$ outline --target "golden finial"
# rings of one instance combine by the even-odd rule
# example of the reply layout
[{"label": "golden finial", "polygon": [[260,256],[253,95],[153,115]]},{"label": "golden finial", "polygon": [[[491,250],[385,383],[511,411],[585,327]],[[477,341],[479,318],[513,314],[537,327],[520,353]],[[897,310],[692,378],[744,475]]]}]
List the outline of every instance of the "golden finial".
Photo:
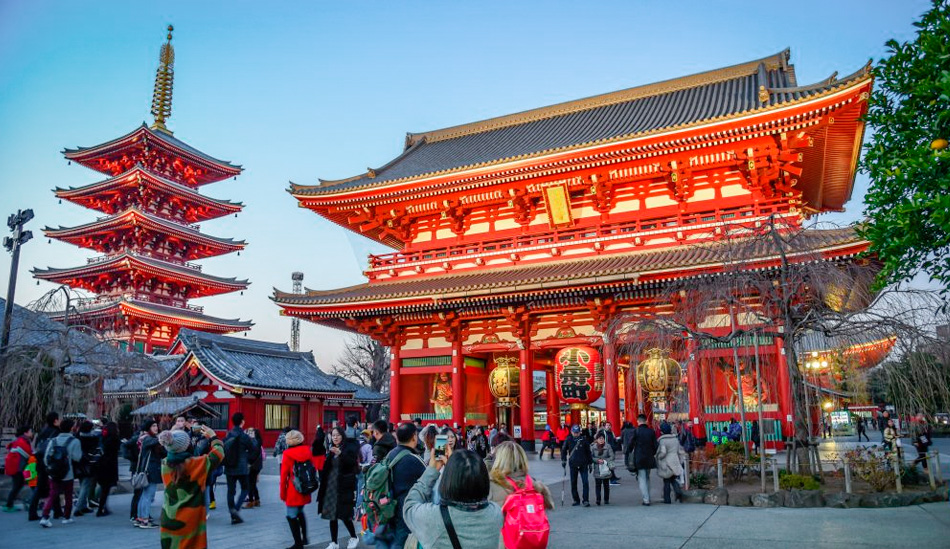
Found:
[{"label": "golden finial", "polygon": [[154,117],[152,128],[171,134],[172,132],[165,126],[165,122],[171,115],[174,72],[174,49],[171,43],[173,26],[168,26],[167,42],[161,46],[160,55],[160,63],[156,73],[151,113]]}]

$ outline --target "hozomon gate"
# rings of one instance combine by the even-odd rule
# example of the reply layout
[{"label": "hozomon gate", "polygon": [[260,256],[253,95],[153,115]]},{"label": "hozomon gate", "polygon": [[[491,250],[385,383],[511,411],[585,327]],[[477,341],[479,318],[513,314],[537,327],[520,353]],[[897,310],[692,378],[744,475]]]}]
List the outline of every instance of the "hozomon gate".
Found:
[{"label": "hozomon gate", "polygon": [[[416,417],[460,426],[510,420],[527,448],[535,445],[532,372],[544,372],[548,387],[554,387],[555,353],[569,346],[594,347],[602,355],[605,413],[616,431],[621,427],[621,398],[631,419],[647,399],[624,362],[636,364],[647,357],[618,357],[617,341],[605,333],[615,315],[631,311],[648,315],[670,305],[660,301],[661,289],[676,281],[724,272],[723,260],[709,244],[771,219],[786,230],[796,230],[812,214],[841,210],[850,197],[863,131],[862,117],[872,82],[867,66],[850,76],[799,86],[787,50],[769,57],[712,71],[459,126],[407,136],[404,153],[383,166],[347,179],[307,186],[292,184],[289,191],[302,206],[341,226],[397,249],[393,253],[370,256],[366,283],[342,289],[309,291],[299,295],[276,290],[273,298],[284,314],[371,336],[391,347],[391,419],[396,422]],[[681,341],[674,356],[685,368],[678,397],[699,437],[737,414],[737,386],[750,383],[744,371],[735,379],[732,350]],[[764,371],[765,438],[773,440],[791,432],[792,412],[790,386],[779,334],[758,341]],[[868,247],[851,229],[804,231],[807,247],[824,260],[845,262]],[[498,364],[516,371],[521,391],[502,408],[489,387],[489,377]],[[557,391],[547,391],[548,424],[563,419]],[[749,260],[759,269],[777,264],[779,257],[767,253]],[[748,337],[736,354],[747,363],[754,349]]]}]

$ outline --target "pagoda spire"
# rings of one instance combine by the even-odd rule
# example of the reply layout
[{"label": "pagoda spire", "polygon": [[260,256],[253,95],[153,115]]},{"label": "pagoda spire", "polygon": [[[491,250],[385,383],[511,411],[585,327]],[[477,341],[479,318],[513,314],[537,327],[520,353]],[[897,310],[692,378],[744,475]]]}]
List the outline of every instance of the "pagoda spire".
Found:
[{"label": "pagoda spire", "polygon": [[174,49],[171,43],[173,26],[169,24],[166,43],[161,46],[159,61],[160,61],[156,74],[151,111],[155,121],[150,128],[173,134],[165,125],[165,121],[171,116],[174,73]]}]

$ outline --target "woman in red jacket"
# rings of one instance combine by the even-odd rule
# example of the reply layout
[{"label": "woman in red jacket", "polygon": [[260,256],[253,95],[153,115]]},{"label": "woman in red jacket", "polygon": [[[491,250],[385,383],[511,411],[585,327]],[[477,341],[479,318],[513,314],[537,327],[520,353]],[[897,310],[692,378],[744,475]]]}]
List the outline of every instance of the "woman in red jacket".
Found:
[{"label": "woman in red jacket", "polygon": [[287,549],[299,549],[309,544],[307,537],[307,528],[304,510],[304,506],[311,502],[311,494],[300,494],[296,489],[293,482],[294,466],[297,462],[313,461],[313,457],[310,447],[303,444],[304,436],[298,430],[291,430],[286,434],[285,439],[288,447],[283,454],[280,472],[280,499],[286,504],[286,517],[295,543]]},{"label": "woman in red jacket", "polygon": [[23,473],[32,455],[32,448],[30,440],[33,435],[32,428],[24,426],[19,428],[16,433],[17,438],[7,446],[8,450],[4,465],[5,473],[11,477],[12,487],[8,495],[6,504],[3,508],[3,512],[12,512],[17,510],[14,506],[17,496],[24,484],[24,477]]}]

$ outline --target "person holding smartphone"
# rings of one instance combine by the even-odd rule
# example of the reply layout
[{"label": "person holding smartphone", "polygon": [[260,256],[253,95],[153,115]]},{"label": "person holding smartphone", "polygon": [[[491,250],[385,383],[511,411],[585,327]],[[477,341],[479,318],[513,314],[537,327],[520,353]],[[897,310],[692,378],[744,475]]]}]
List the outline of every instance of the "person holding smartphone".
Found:
[{"label": "person holding smartphone", "polygon": [[224,458],[224,447],[221,441],[217,439],[214,430],[206,426],[201,426],[201,435],[210,441],[210,450],[207,455],[195,456],[190,449],[190,438],[187,432],[180,430],[164,431],[158,435],[158,442],[167,453],[167,457],[161,462],[161,476],[165,486],[163,507],[160,522],[160,538],[162,547],[179,547],[183,546],[206,547],[206,513],[204,491],[211,471],[217,467]]}]

